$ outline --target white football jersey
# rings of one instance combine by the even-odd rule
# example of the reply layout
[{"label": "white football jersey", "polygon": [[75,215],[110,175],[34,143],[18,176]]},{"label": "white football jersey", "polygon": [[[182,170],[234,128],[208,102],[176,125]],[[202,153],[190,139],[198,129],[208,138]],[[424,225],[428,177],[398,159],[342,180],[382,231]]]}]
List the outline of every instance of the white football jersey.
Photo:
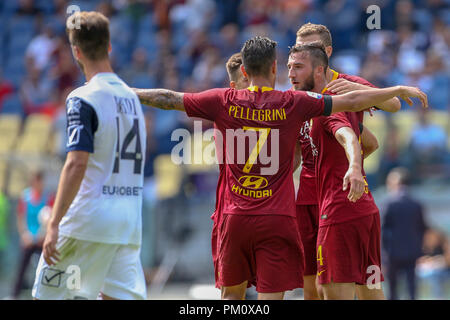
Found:
[{"label": "white football jersey", "polygon": [[141,244],[141,222],[144,158],[146,147],[146,133],[144,116],[137,96],[115,73],[99,73],[83,86],[71,92],[66,101],[67,123],[67,151],[81,150],[90,152],[87,169],[78,193],[60,224],[60,234],[77,239],[104,243]]}]

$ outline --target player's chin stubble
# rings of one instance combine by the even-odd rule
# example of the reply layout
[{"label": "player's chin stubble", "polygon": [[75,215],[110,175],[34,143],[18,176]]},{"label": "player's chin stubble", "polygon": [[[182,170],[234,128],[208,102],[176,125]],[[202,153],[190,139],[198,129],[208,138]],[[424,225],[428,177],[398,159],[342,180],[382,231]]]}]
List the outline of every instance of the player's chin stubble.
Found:
[{"label": "player's chin stubble", "polygon": [[314,89],[315,85],[314,76],[312,71],[311,73],[305,81],[303,85],[300,89],[300,90],[307,91],[312,91]]}]

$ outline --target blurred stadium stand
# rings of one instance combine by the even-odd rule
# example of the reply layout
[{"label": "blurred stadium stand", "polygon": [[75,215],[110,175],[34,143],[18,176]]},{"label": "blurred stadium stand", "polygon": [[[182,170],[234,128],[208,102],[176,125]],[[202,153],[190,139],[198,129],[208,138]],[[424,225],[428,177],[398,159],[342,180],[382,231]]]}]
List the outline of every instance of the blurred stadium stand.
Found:
[{"label": "blurred stadium stand", "polygon": [[[61,141],[65,138],[64,119],[64,101],[69,92],[85,81],[70,58],[70,49],[64,31],[68,5],[77,5],[83,10],[99,10],[110,18],[113,67],[126,82],[135,87],[160,87],[183,91],[196,91],[228,85],[225,63],[230,55],[239,50],[245,40],[254,35],[267,35],[279,43],[279,70],[285,70],[289,45],[294,43],[296,30],[305,22],[324,23],[332,31],[334,51],[330,64],[337,71],[360,75],[380,87],[398,84],[420,86],[428,95],[431,109],[428,115],[429,122],[445,131],[446,145],[441,161],[414,171],[416,178],[414,189],[426,205],[429,222],[450,234],[450,142],[448,138],[450,131],[450,0],[357,1],[353,0],[330,1],[326,0],[167,0],[119,0],[103,1],[31,0],[0,1],[0,188],[8,197],[12,208],[9,221],[10,241],[6,254],[11,264],[0,266],[0,296],[8,294],[8,279],[14,269],[18,240],[15,224],[15,207],[18,194],[28,182],[29,171],[43,167],[47,172],[47,188],[55,191],[64,157]],[[150,190],[144,204],[144,228],[143,259],[150,281],[169,250],[177,248],[177,260],[171,272],[169,281],[213,282],[210,248],[211,215],[214,207],[217,166],[202,164],[192,166],[174,165],[169,157],[174,143],[169,136],[177,128],[193,129],[192,121],[179,113],[145,110],[149,120],[146,174],[146,189]],[[380,143],[380,149],[368,158],[365,165],[369,183],[378,201],[383,202],[385,177],[389,169],[397,165],[411,166],[410,142],[412,134],[419,122],[417,107],[410,108],[404,103],[402,111],[392,115],[379,111],[365,118],[365,125],[374,132]],[[377,3],[381,8],[381,30],[366,29],[366,6]],[[278,88],[288,88],[286,73],[279,73]],[[38,41],[35,50],[29,51],[31,40]],[[48,59],[36,62],[48,53]],[[210,128],[211,124],[204,122],[204,128]]]}]

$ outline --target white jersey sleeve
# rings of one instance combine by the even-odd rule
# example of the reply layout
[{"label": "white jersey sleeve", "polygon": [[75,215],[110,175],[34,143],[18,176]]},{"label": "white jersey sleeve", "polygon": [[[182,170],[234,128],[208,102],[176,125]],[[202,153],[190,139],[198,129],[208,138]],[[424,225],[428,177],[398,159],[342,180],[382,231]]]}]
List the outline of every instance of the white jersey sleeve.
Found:
[{"label": "white jersey sleeve", "polygon": [[93,107],[78,97],[72,97],[67,100],[66,105],[67,129],[67,136],[66,151],[86,151],[92,153],[94,152],[94,135],[98,127],[98,119],[95,111]]}]

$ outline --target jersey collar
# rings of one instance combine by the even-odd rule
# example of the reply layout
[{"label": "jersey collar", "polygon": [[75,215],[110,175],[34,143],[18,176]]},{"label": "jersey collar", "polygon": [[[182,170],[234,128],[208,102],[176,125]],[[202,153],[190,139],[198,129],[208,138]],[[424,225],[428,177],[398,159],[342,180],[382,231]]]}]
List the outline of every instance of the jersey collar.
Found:
[{"label": "jersey collar", "polygon": [[[339,75],[339,73],[334,70],[330,68],[330,70],[333,74],[331,81],[333,81],[337,79]],[[326,86],[322,91],[321,93],[323,93],[321,94],[325,93],[328,89]]]},{"label": "jersey collar", "polygon": [[[257,92],[259,91],[259,87],[255,85],[253,86],[249,86],[247,89],[252,92]],[[270,91],[274,90],[273,88],[264,86],[261,88],[261,92]]]},{"label": "jersey collar", "polygon": [[116,73],[110,72],[100,72],[96,74],[95,75],[93,78],[96,77],[115,77],[117,76]]}]

